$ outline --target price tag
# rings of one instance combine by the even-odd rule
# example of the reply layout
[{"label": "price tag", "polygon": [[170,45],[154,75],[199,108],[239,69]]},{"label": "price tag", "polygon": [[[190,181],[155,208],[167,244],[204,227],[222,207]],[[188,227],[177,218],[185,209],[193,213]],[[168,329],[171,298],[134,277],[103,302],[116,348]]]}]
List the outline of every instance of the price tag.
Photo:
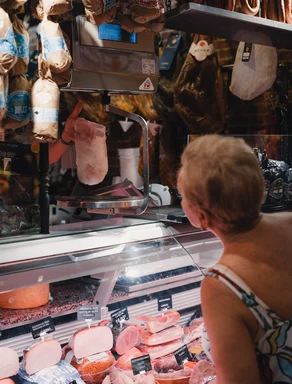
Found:
[{"label": "price tag", "polygon": [[98,305],[94,305],[92,306],[82,306],[78,308],[77,319],[78,321],[95,320],[99,320],[101,319],[101,315],[100,306]]},{"label": "price tag", "polygon": [[47,334],[55,331],[55,327],[53,321],[54,320],[50,317],[48,317],[46,318],[41,320],[31,325],[31,332],[34,339],[35,339],[41,336],[42,332],[43,333]]},{"label": "price tag", "polygon": [[128,308],[126,307],[121,309],[120,309],[111,314],[111,315],[113,326],[118,326],[122,324],[124,322],[128,320],[129,320]]},{"label": "price tag", "polygon": [[183,365],[183,364],[189,360],[190,360],[190,354],[188,349],[186,345],[184,345],[178,349],[174,352],[174,355],[179,366]]},{"label": "price tag", "polygon": [[250,43],[245,43],[244,46],[244,48],[242,56],[242,62],[249,62],[251,56],[252,48],[252,44]]},{"label": "price tag", "polygon": [[143,374],[147,372],[152,370],[152,366],[151,362],[150,355],[146,355],[144,356],[132,359],[131,361],[132,369],[134,375]]},{"label": "price tag", "polygon": [[172,305],[172,296],[170,295],[164,295],[166,296],[159,297],[157,301],[158,301],[158,311],[165,311],[173,308]]},{"label": "price tag", "polygon": [[77,384],[76,380],[74,380],[69,383],[70,384]]}]

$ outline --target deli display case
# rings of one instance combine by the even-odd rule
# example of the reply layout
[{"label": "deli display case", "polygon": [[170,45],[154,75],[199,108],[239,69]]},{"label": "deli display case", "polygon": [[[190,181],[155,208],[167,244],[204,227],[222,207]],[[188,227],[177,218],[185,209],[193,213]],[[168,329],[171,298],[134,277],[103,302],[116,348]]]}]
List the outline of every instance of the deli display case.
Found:
[{"label": "deli display case", "polygon": [[[222,243],[209,232],[195,231],[189,226],[173,225],[141,220],[141,224],[122,228],[118,227],[105,230],[61,234],[57,233],[46,237],[38,236],[26,239],[2,240],[0,244],[1,264],[1,285],[0,290],[1,294],[11,290],[11,298],[7,300],[11,307],[0,309],[1,338],[0,346],[12,347],[21,357],[26,347],[32,342],[31,325],[44,318],[51,317],[55,327],[54,338],[63,345],[67,343],[69,338],[82,324],[78,319],[78,309],[83,306],[99,305],[100,311],[99,319],[109,319],[113,312],[126,307],[130,318],[138,316],[156,316],[166,309],[174,309],[180,313],[179,325],[185,326],[194,318],[201,318],[200,299],[200,286],[204,276],[204,270],[218,260],[222,252]],[[50,284],[50,298],[48,304],[32,309],[13,309],[13,292],[28,287],[36,286]]]}]

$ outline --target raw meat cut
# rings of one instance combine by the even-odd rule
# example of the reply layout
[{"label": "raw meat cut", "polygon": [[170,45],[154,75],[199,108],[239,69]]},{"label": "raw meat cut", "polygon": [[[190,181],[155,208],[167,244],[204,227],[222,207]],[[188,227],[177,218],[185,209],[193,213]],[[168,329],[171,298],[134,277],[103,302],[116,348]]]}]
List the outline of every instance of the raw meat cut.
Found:
[{"label": "raw meat cut", "polygon": [[156,333],[175,325],[179,320],[180,319],[180,315],[177,311],[173,310],[172,310],[165,312],[160,316],[152,320],[148,320],[147,323],[147,329],[152,333]]},{"label": "raw meat cut", "polygon": [[197,339],[201,337],[202,335],[204,325],[203,321],[199,322],[196,322],[190,326],[184,328],[184,335],[183,340],[185,344],[188,344]]},{"label": "raw meat cut", "polygon": [[49,299],[49,284],[37,285],[39,286],[28,287],[16,290],[3,293],[0,294],[0,308],[15,309],[30,309],[39,307],[48,303]]},{"label": "raw meat cut", "polygon": [[104,352],[90,356],[80,359],[76,359],[73,353],[73,351],[69,351],[64,359],[69,363],[75,368],[76,368],[79,373],[81,377],[85,382],[87,384],[98,384],[102,383],[108,372],[110,368],[114,365],[115,361],[114,357],[111,352]]},{"label": "raw meat cut", "polygon": [[89,185],[95,185],[102,182],[108,171],[108,162],[106,142],[105,126],[88,121],[82,118],[78,118],[75,123],[75,130],[76,136],[75,140],[77,160],[77,172],[79,180],[84,184]]},{"label": "raw meat cut", "polygon": [[0,379],[8,378],[9,377],[17,374],[19,369],[19,361],[17,353],[12,349],[7,347],[0,347]]},{"label": "raw meat cut", "polygon": [[128,325],[124,324],[121,328],[113,327],[112,323],[111,322],[107,320],[103,320],[103,321],[99,323],[99,326],[103,325],[107,326],[112,330],[114,341],[114,348],[116,352],[120,355],[122,355],[132,348],[138,345],[141,341],[141,337],[138,331],[137,327],[136,327],[132,325]]},{"label": "raw meat cut", "polygon": [[156,359],[155,358],[152,362],[153,369],[157,372],[166,372],[170,370],[176,370],[180,368],[174,355],[172,354],[170,354],[170,355]]},{"label": "raw meat cut", "polygon": [[131,362],[132,359],[135,358],[143,356],[143,352],[142,354],[136,347],[133,347],[133,348],[123,355],[117,360],[116,367],[121,369],[124,370],[130,370],[132,369]]},{"label": "raw meat cut", "polygon": [[61,359],[62,354],[62,350],[61,346],[58,341],[54,340],[45,340],[32,345],[24,351],[24,362],[23,366],[27,374],[31,375],[36,373],[40,371],[45,368],[53,366],[59,363]]},{"label": "raw meat cut", "polygon": [[75,332],[71,338],[69,344],[73,351],[76,358],[79,359],[96,354],[102,352],[109,351],[113,346],[113,336],[112,332],[108,327],[104,326],[94,326],[89,328],[87,327],[81,329]]},{"label": "raw meat cut", "polygon": [[190,384],[204,384],[204,378],[209,377],[215,376],[216,374],[214,366],[210,363],[206,361],[202,360],[194,367],[192,374],[190,378]]},{"label": "raw meat cut", "polygon": [[149,354],[152,360],[153,359],[154,359],[165,356],[172,353],[178,349],[183,345],[181,339],[177,339],[177,340],[164,344],[156,346],[145,346],[141,345],[137,348],[144,354]]},{"label": "raw meat cut", "polygon": [[153,334],[144,329],[139,327],[139,332],[142,339],[142,343],[149,346],[153,346],[173,341],[182,337],[183,335],[183,331],[182,327],[178,326],[174,326],[174,327],[169,328],[162,331],[158,333]]}]

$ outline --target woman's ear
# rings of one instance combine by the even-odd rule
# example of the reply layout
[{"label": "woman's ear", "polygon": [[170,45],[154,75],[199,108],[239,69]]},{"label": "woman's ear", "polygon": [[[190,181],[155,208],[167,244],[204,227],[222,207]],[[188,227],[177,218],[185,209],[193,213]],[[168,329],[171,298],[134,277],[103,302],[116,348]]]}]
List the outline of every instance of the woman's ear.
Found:
[{"label": "woman's ear", "polygon": [[200,227],[202,230],[206,230],[209,226],[209,219],[205,211],[201,209],[200,208],[199,213]]}]

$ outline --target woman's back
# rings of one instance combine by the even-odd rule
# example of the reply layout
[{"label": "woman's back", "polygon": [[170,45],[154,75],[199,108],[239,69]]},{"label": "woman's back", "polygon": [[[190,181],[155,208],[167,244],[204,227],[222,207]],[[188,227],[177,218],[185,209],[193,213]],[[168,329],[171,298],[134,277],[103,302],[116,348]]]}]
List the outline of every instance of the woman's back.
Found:
[{"label": "woman's back", "polygon": [[259,223],[254,229],[247,233],[236,236],[229,242],[225,246],[225,251],[220,262],[228,267],[240,277],[255,293],[259,297],[283,320],[292,319],[292,213],[281,213],[277,214],[264,215]]}]

